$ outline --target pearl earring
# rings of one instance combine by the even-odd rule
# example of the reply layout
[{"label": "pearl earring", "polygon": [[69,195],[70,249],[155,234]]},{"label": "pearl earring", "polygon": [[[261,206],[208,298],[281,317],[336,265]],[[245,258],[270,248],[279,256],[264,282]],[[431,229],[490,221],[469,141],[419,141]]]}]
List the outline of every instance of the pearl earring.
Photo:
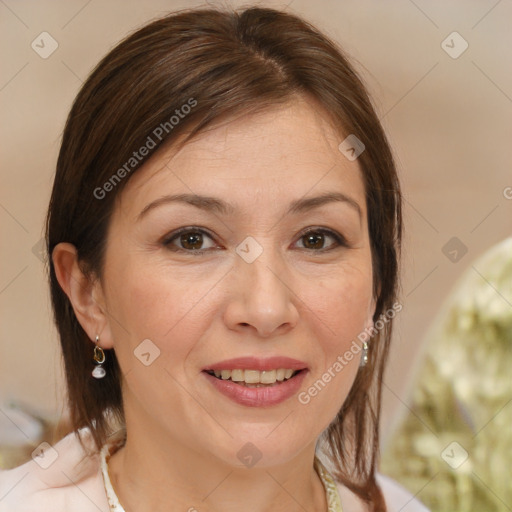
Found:
[{"label": "pearl earring", "polygon": [[361,367],[366,366],[366,365],[368,362],[368,345],[366,341],[363,341],[362,346],[362,352],[360,364]]},{"label": "pearl earring", "polygon": [[102,379],[106,374],[106,369],[102,366],[106,359],[105,354],[102,348],[98,345],[99,341],[99,337],[100,336],[96,335],[96,345],[94,349],[94,355],[93,357],[97,364],[92,372],[92,376],[97,379]]}]

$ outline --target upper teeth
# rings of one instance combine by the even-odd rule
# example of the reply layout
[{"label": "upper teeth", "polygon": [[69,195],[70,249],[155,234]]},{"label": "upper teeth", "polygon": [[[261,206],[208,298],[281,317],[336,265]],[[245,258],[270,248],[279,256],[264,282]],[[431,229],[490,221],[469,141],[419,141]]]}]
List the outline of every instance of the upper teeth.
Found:
[{"label": "upper teeth", "polygon": [[291,369],[282,369],[262,371],[254,370],[247,370],[235,369],[233,370],[215,370],[214,372],[215,376],[224,380],[231,379],[232,381],[241,382],[243,381],[248,384],[255,384],[259,383],[266,384],[272,384],[278,381],[282,381],[290,378],[295,371]]}]

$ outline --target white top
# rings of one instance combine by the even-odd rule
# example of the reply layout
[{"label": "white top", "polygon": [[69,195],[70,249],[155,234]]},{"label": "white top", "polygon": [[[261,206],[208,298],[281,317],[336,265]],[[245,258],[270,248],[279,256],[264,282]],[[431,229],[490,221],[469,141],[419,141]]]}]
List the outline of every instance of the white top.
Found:
[{"label": "white top", "polygon": [[[109,479],[107,461],[121,443],[121,439],[114,437],[102,450],[91,457],[87,457],[73,432],[52,446],[47,445],[43,452],[24,464],[13,469],[0,471],[0,512],[125,512],[118,501]],[[332,477],[319,459],[315,459],[317,469],[325,488],[330,512],[355,512],[364,511],[364,507],[356,496],[342,485],[334,482]],[[389,512],[428,512],[428,510],[408,492],[391,479],[378,475],[377,480],[383,492]],[[81,429],[87,447],[93,450],[94,446],[88,429]]]}]

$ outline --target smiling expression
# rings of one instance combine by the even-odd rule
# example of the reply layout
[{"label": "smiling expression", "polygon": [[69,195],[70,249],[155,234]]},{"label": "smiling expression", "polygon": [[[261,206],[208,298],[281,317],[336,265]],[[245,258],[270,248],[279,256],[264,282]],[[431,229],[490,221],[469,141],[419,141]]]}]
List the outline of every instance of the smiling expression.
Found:
[{"label": "smiling expression", "polygon": [[[102,301],[110,319],[101,340],[114,348],[123,374],[123,394],[127,423],[163,434],[180,445],[208,452],[227,462],[240,465],[235,453],[244,443],[251,442],[263,453],[262,465],[288,460],[315,440],[333,420],[347,396],[359,367],[359,357],[353,359],[308,405],[299,404],[296,395],[314,383],[368,324],[373,314],[372,268],[364,185],[359,164],[346,158],[337,148],[345,136],[336,131],[316,104],[303,97],[260,114],[245,116],[203,131],[178,151],[172,147],[160,150],[131,177],[116,204],[109,228],[102,283]],[[281,387],[301,379],[283,400],[271,402],[271,387],[253,388],[220,379],[206,369],[235,370],[225,360],[243,357],[257,358],[242,364],[244,370],[277,356],[293,358],[303,370]],[[256,403],[233,399],[218,386],[236,386],[235,391],[269,398]],[[294,368],[289,361],[269,361],[267,371]],[[138,357],[142,349],[147,365]]]}]

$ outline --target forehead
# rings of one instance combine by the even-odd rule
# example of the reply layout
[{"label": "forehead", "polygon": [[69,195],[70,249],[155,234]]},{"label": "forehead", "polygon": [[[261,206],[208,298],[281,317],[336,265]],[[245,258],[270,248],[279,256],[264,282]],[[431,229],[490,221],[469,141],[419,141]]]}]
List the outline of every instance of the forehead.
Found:
[{"label": "forehead", "polygon": [[264,207],[264,203],[288,203],[295,199],[321,191],[331,190],[346,193],[359,200],[364,214],[364,187],[359,164],[355,161],[349,161],[337,148],[346,136],[333,127],[327,114],[314,102],[305,98],[298,98],[284,105],[273,107],[263,112],[220,122],[203,131],[177,150],[174,146],[160,150],[131,177],[121,195],[122,210],[131,216],[135,211],[140,212],[146,203],[160,196],[171,193],[192,193],[218,196],[243,209],[251,205]]}]

